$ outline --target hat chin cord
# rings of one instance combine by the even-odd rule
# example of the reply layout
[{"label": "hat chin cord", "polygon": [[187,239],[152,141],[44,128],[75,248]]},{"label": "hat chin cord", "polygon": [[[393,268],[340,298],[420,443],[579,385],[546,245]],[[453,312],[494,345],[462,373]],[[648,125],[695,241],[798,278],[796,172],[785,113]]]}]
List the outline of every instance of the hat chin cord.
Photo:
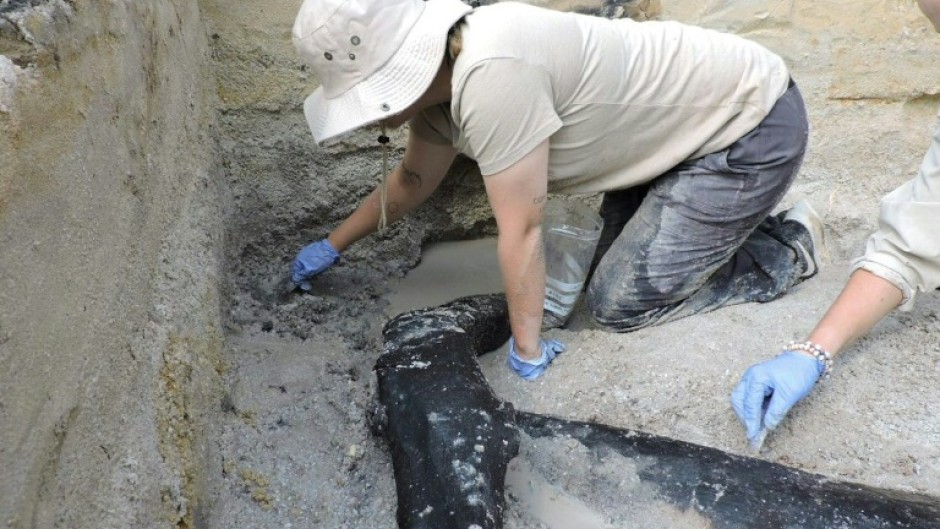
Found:
[{"label": "hat chin cord", "polygon": [[387,212],[387,207],[388,193],[387,186],[388,164],[388,154],[390,138],[386,134],[386,129],[384,123],[382,126],[382,132],[377,141],[382,145],[382,179],[380,193],[381,197],[380,220],[379,218],[378,231],[381,233],[385,231],[388,225]]}]

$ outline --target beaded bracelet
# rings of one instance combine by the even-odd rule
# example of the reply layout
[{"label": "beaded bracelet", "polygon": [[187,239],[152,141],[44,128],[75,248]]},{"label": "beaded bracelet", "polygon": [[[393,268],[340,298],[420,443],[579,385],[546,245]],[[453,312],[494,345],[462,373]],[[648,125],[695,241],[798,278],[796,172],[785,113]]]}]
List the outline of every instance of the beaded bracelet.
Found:
[{"label": "beaded bracelet", "polygon": [[831,354],[820,345],[810,341],[800,342],[790,341],[787,346],[786,350],[802,351],[811,355],[823,366],[822,378],[829,380],[833,365]]}]

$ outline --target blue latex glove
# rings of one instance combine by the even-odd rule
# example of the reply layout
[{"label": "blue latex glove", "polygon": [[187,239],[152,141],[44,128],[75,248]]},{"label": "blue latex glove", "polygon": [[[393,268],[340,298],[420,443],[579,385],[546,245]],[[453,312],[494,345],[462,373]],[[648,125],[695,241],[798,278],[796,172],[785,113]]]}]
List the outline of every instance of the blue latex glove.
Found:
[{"label": "blue latex glove", "polygon": [[548,367],[558,354],[564,351],[566,347],[562,342],[555,340],[540,340],[541,357],[534,360],[525,360],[518,356],[515,347],[515,342],[514,338],[510,338],[509,354],[507,358],[507,363],[513,371],[525,380],[534,380],[540,376]]},{"label": "blue latex glove", "polygon": [[[818,360],[805,354],[794,351],[785,351],[773,359],[751,366],[745,373],[732,393],[731,402],[735,412],[746,428],[748,439],[754,441],[763,429],[771,430],[776,427],[792,407],[810,393],[825,368]],[[764,413],[766,400],[769,396],[769,402]]]},{"label": "blue latex glove", "polygon": [[303,290],[307,291],[312,288],[309,279],[327,269],[338,261],[340,257],[339,252],[332,247],[328,240],[324,239],[319,241],[309,244],[300,251],[294,261],[292,269],[292,281],[296,284]]}]

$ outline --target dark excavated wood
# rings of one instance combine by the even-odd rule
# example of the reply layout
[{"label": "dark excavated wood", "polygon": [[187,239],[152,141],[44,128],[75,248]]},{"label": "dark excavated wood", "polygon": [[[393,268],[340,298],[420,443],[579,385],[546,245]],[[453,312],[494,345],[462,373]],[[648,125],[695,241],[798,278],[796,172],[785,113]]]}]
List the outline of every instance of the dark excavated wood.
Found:
[{"label": "dark excavated wood", "polygon": [[638,465],[640,479],[658,490],[661,498],[684,510],[693,509],[708,518],[714,529],[940,529],[940,500],[922,495],[875,489],[797,470],[763,460],[726,453],[716,449],[640,432],[596,424],[559,419],[517,411],[516,424],[531,437],[572,437],[594,451],[612,450],[631,460],[644,463]]},{"label": "dark excavated wood", "polygon": [[501,528],[504,505],[504,484],[507,464],[518,452],[518,433],[514,426],[513,408],[495,397],[474,357],[501,346],[510,336],[505,298],[497,295],[460,299],[437,308],[409,312],[392,319],[384,329],[384,353],[376,363],[379,400],[384,415],[377,424],[391,446],[398,498],[397,520],[401,529],[478,529]]},{"label": "dark excavated wood", "polygon": [[502,295],[463,298],[439,307],[406,313],[391,320],[384,329],[384,353],[377,362],[380,412],[376,425],[391,447],[398,497],[398,524],[401,529],[477,529],[501,527],[504,507],[504,482],[508,461],[518,453],[519,428],[532,437],[572,437],[593,450],[613,450],[638,463],[640,478],[657,489],[660,498],[682,509],[694,509],[709,520],[713,529],[940,529],[940,499],[877,489],[830,479],[765,461],[641,432],[514,411],[494,395],[475,360],[478,355],[497,348],[509,338],[507,308]]}]

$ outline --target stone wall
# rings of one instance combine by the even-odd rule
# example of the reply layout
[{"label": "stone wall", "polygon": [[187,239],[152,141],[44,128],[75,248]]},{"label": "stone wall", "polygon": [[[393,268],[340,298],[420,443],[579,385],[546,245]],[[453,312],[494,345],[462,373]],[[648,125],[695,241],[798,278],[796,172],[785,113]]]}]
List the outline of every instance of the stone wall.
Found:
[{"label": "stone wall", "polygon": [[1,0],[0,5],[0,469],[0,525],[11,528],[96,527],[190,527],[198,523],[206,440],[203,433],[210,395],[216,395],[221,343],[218,251],[222,244],[220,193],[213,162],[214,91],[206,81],[207,41],[197,3],[180,0]]}]

